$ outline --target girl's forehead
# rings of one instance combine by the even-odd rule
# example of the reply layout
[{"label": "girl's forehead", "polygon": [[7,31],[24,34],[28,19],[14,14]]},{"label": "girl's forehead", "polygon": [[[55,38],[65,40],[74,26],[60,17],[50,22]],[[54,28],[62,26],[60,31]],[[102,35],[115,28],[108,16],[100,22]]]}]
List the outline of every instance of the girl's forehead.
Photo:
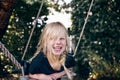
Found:
[{"label": "girl's forehead", "polygon": [[52,37],[65,37],[66,35],[67,34],[63,31],[58,31],[60,30],[56,31],[51,31],[50,34]]},{"label": "girl's forehead", "polygon": [[66,35],[56,34],[49,36],[52,38],[66,38]]},{"label": "girl's forehead", "polygon": [[49,28],[46,33],[46,36],[50,38],[58,38],[62,37],[66,38],[67,37],[67,33],[65,29],[60,27],[61,28],[55,27],[51,28]]}]

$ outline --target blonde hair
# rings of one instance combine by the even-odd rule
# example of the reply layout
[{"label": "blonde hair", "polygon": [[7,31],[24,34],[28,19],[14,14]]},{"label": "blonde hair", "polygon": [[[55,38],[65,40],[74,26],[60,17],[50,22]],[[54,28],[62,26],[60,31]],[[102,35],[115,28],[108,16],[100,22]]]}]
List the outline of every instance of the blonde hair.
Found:
[{"label": "blonde hair", "polygon": [[[33,57],[30,59],[30,61],[35,57],[41,52],[43,52],[50,60],[55,61],[56,58],[55,57],[51,52],[51,51],[48,52],[47,48],[48,40],[52,37],[56,38],[64,35],[66,40],[67,45],[66,43],[66,49],[62,54],[61,56],[60,54],[60,59],[59,60],[61,64],[64,68],[65,71],[68,76],[68,78],[71,78],[68,70],[65,66],[65,62],[67,51],[68,53],[69,43],[67,30],[63,24],[59,22],[53,22],[48,24],[44,27],[44,28],[41,35],[37,46],[37,50]],[[50,54],[47,54],[48,53]]]}]

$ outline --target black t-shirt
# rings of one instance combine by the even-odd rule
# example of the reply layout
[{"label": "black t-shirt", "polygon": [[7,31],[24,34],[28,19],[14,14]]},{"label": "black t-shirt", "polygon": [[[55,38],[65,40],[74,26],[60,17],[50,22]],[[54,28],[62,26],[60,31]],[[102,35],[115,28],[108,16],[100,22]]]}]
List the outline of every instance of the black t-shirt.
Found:
[{"label": "black t-shirt", "polygon": [[[34,74],[39,74],[40,73],[49,75],[50,74],[63,71],[64,69],[61,65],[61,69],[59,70],[54,70],[49,63],[49,62],[45,55],[43,55],[45,54],[41,52],[41,53],[36,56],[32,61],[29,67],[29,73]],[[68,68],[73,67],[75,65],[75,61],[73,57],[71,55],[67,55],[66,58],[65,66]],[[58,78],[58,80],[59,80],[59,79]]]}]

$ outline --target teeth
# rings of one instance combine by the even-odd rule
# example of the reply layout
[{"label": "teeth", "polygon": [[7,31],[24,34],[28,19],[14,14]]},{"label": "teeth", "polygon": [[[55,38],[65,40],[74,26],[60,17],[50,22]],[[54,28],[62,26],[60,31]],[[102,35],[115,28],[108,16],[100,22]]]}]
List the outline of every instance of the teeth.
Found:
[{"label": "teeth", "polygon": [[61,50],[57,48],[57,49],[54,50]]},{"label": "teeth", "polygon": [[54,49],[61,49],[63,47],[54,47]]}]

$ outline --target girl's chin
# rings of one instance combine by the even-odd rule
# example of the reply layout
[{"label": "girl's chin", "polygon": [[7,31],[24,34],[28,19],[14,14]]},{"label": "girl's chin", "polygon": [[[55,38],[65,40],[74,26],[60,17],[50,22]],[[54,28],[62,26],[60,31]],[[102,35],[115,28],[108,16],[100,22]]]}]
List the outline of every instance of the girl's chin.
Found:
[{"label": "girl's chin", "polygon": [[58,56],[61,55],[61,52],[54,52],[56,53],[52,53],[57,56],[58,54]]}]

